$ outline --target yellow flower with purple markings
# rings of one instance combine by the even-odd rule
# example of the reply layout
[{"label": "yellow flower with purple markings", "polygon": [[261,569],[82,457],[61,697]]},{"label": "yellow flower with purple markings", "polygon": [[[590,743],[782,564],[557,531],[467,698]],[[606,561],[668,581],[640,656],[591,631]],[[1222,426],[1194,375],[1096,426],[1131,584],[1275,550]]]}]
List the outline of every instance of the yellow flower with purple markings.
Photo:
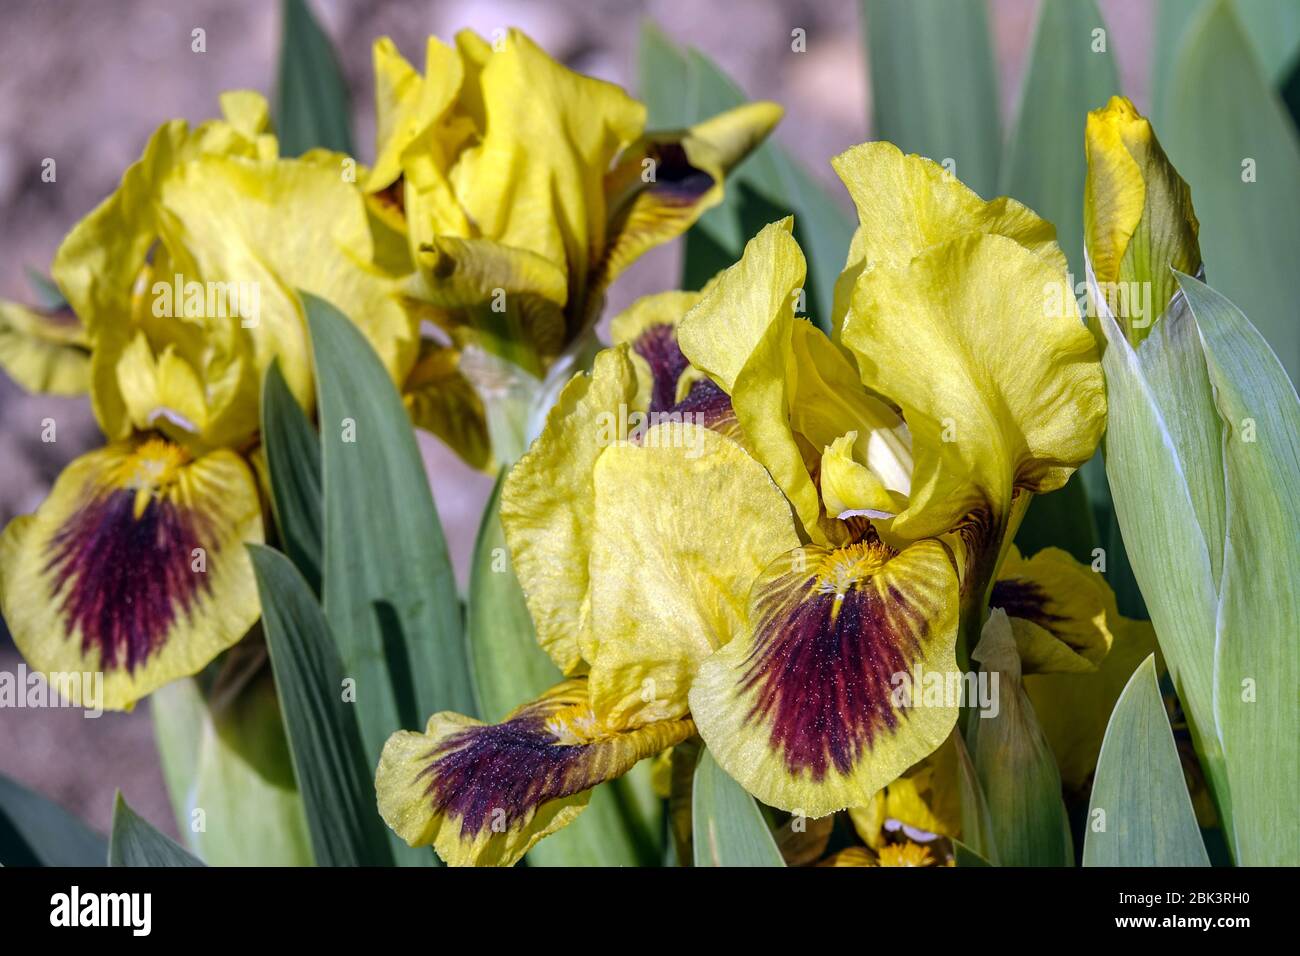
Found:
[{"label": "yellow flower with purple markings", "polygon": [[406,391],[415,422],[445,439],[464,459],[479,467],[492,466],[492,447],[522,451],[526,406],[511,422],[491,418],[515,397],[532,398],[548,370],[589,339],[608,287],[641,253],[680,234],[721,199],[725,174],[763,140],[782,114],[774,103],[753,103],[722,114],[684,131],[646,132],[646,107],[612,84],[572,72],[552,59],[523,34],[512,29],[492,44],[469,30],[457,35],[454,47],[430,37],[422,75],[383,37],[374,46],[377,99],[377,160],[362,181],[376,219],[387,231],[383,254],[395,272],[411,275],[405,291],[421,307],[427,333]]},{"label": "yellow flower with purple markings", "polygon": [[[1024,619],[1024,647],[1036,649],[1045,670],[1093,667],[1111,639],[1092,603],[1078,609],[1040,588],[1068,573],[1048,558],[1010,559],[1002,583],[996,573],[1031,494],[1057,489],[1096,449],[1106,413],[1097,349],[1077,313],[1052,313],[1043,293],[1068,281],[1051,226],[1011,199],[985,202],[933,163],[872,142],[834,161],[862,220],[838,286],[832,337],[796,314],[807,271],[789,219],[769,225],[749,242],[741,259],[698,293],[667,293],[644,301],[614,321],[615,344],[565,387],[540,436],[509,474],[502,497],[502,523],[541,645],[569,678],[562,691],[582,720],[579,734],[536,720],[534,703],[495,727],[440,713],[422,734],[403,732],[391,738],[377,778],[380,810],[391,826],[412,845],[430,843],[450,863],[510,863],[576,813],[593,785],[626,771],[630,758],[697,730],[720,765],[752,794],[774,807],[814,817],[865,804],[950,739],[960,705],[897,695],[900,679],[956,673],[993,597]],[[639,426],[611,441],[603,421],[633,417]]]},{"label": "yellow flower with purple markings", "polygon": [[170,680],[195,673],[245,634],[260,612],[245,542],[262,540],[264,507],[258,472],[259,395],[263,373],[277,359],[289,387],[304,409],[314,406],[311,360],[298,289],[324,297],[355,319],[396,381],[403,380],[417,354],[411,318],[400,303],[398,282],[374,266],[375,248],[366,198],[341,175],[349,158],[319,150],[296,160],[279,157],[263,97],[243,91],[222,96],[223,118],[192,127],[178,119],[160,127],[114,193],[72,229],[55,256],[51,272],[69,307],[49,313],[5,305],[0,357],[16,379],[30,389],[61,394],[87,392],[107,445],[73,460],[35,513],[13,519],[0,540],[0,606],[17,645],[32,666],[43,673],[103,671],[104,707],[123,708]]},{"label": "yellow flower with purple markings", "polygon": [[[721,197],[723,174],[765,136],[781,112],[767,103],[743,108],[682,133],[644,134],[644,107],[610,84],[578,75],[551,60],[523,35],[512,31],[497,50],[470,32],[459,35],[456,50],[430,38],[427,75],[416,74],[386,39],[375,45],[380,140],[373,168],[358,170],[352,157],[316,149],[297,159],[280,157],[264,99],[246,91],[222,96],[223,118],[193,128],[179,119],[162,125],[112,195],[70,232],[51,267],[69,308],[46,312],[8,304],[0,305],[0,361],[28,388],[60,394],[87,392],[108,446],[74,461],[35,514],[14,520],[0,544],[0,603],[16,642],[33,666],[46,672],[105,670],[105,707],[124,708],[163,683],[195,672],[245,633],[259,613],[244,542],[261,540],[265,497],[258,476],[260,382],[274,360],[303,409],[314,407],[311,361],[299,290],[330,301],[361,328],[406,398],[413,417],[478,465],[491,462],[482,391],[492,372],[469,383],[461,346],[471,342],[539,374],[594,323],[606,287],[641,251],[681,232]],[[442,338],[420,336],[421,326],[443,328]]]}]

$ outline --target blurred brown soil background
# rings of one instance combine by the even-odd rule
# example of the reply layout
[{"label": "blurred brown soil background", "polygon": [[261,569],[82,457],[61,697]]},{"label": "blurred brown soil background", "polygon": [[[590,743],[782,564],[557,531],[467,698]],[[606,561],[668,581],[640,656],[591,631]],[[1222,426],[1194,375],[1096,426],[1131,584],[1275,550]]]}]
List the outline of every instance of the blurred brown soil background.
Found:
[{"label": "blurred brown soil background", "polygon": [[[215,115],[220,91],[247,87],[271,95],[279,37],[279,4],[270,0],[4,0],[0,39],[0,298],[34,302],[25,273],[31,267],[44,273],[61,238],[71,226],[110,193],[159,123],[176,116],[197,122]],[[636,89],[636,39],[642,22],[650,18],[673,40],[698,47],[720,64],[754,98],[776,99],[787,111],[776,135],[847,206],[847,197],[827,162],[832,155],[867,138],[871,128],[860,14],[856,0],[337,0],[308,0],[335,42],[353,94],[354,136],[364,161],[373,155],[372,40],[388,34],[421,70],[425,35],[451,36],[465,26],[487,35],[496,27],[517,25],[570,67]],[[134,712],[87,720],[74,710],[0,709],[0,771],[43,793],[106,832],[115,786],[149,820],[175,834],[158,764],[146,700]],[[27,396],[0,374],[0,523],[37,507],[64,464],[99,443],[99,435],[85,400]],[[491,478],[470,471],[427,434],[420,440],[461,585]],[[1101,0],[1126,92],[1145,110],[1153,0]],[[1037,6],[1036,0],[990,0],[990,19],[1000,76],[1004,131],[1011,122]],[[676,285],[680,252],[676,244],[647,255],[613,288],[607,316],[644,294]],[[21,661],[6,633],[0,636],[0,670],[13,672]],[[806,30],[807,53],[792,55],[789,36],[796,26]],[[58,422],[58,442],[40,441],[41,420],[50,416]],[[42,183],[40,165],[47,156],[57,161],[57,182]],[[206,30],[206,53],[191,53],[191,29]]]}]

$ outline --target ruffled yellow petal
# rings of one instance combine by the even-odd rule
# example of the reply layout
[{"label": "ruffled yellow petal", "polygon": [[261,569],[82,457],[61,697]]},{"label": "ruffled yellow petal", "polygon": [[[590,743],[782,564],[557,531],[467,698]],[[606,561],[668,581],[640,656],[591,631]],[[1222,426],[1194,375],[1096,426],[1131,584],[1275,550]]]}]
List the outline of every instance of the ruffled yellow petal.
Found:
[{"label": "ruffled yellow petal", "polygon": [[540,436],[510,471],[502,491],[501,517],[506,539],[541,645],[567,676],[582,668],[584,646],[592,642],[588,567],[594,517],[594,465],[619,431],[638,388],[626,345],[600,351],[590,375],[576,375],[561,392]]},{"label": "ruffled yellow petal", "polygon": [[828,541],[819,524],[821,509],[816,488],[790,423],[791,383],[787,372],[791,357],[796,299],[804,283],[807,264],[793,236],[793,220],[789,217],[765,227],[746,245],[741,261],[721,273],[696,307],[684,319],[677,334],[681,349],[691,364],[705,372],[730,398],[747,444],[791,502],[807,534],[820,544]]},{"label": "ruffled yellow petal", "polygon": [[76,395],[88,391],[91,382],[90,351],[84,330],[70,308],[52,311],[35,309],[16,303],[0,301],[0,366],[18,385],[31,392],[58,395]]},{"label": "ruffled yellow petal", "polygon": [[264,99],[255,93],[239,92],[223,94],[221,102],[228,119],[209,121],[193,129],[184,120],[173,120],[160,127],[152,136],[140,160],[128,168],[118,189],[72,229],[57,251],[50,272],[71,305],[92,335],[101,324],[116,322],[130,313],[135,280],[158,233],[158,188],[176,166],[202,155],[233,155],[254,158],[274,156],[274,138],[264,133],[269,116]]},{"label": "ruffled yellow petal", "polygon": [[945,695],[925,695],[926,675],[956,672],[955,647],[959,597],[955,570],[948,551],[936,541],[921,541],[898,553],[878,542],[864,542],[833,551],[810,545],[785,554],[766,570],[751,590],[748,628],[703,663],[688,700],[701,735],[721,766],[748,790],[769,805],[814,817],[869,801],[873,795],[943,743],[955,723],[958,702]]},{"label": "ruffled yellow petal", "polygon": [[592,787],[625,774],[636,763],[686,739],[695,731],[689,718],[649,724],[634,730],[619,730],[600,723],[587,703],[585,681],[578,679],[559,684],[540,699],[519,708],[500,724],[488,725],[447,711],[431,716],[424,734],[400,730],[385,745],[376,776],[379,811],[390,827],[412,846],[431,845],[449,865],[513,865],[539,840],[567,824],[585,808]]},{"label": "ruffled yellow petal", "polygon": [[1044,300],[1064,283],[1063,273],[1010,238],[978,234],[930,248],[901,268],[876,268],[859,283],[842,340],[854,352],[865,384],[899,403],[911,434],[914,465],[908,507],[893,520],[892,531],[899,536],[922,537],[944,533],[981,514],[992,523],[986,540],[998,541],[1010,515],[1013,491],[1049,491],[1061,487],[1075,468],[1092,456],[1104,426],[1106,405],[1103,380],[1095,342],[1082,324],[1072,298],[1066,296],[1064,314],[1053,314]]},{"label": "ruffled yellow petal", "polygon": [[756,101],[719,114],[684,131],[651,133],[625,151],[605,179],[606,202],[610,211],[609,238],[592,287],[597,291],[610,284],[642,253],[685,232],[706,211],[722,201],[724,177],[768,136],[782,116],[782,109],[774,103]]},{"label": "ruffled yellow petal", "polygon": [[988,605],[1004,609],[1010,617],[1024,674],[1058,671],[1084,672],[1094,670],[1110,650],[1112,639],[1111,624],[1119,619],[1115,596],[1101,575],[1076,561],[1069,553],[1057,548],[1045,548],[1026,560],[1013,545],[1002,566],[992,590]]},{"label": "ruffled yellow petal", "polygon": [[[163,185],[161,200],[168,213],[162,239],[177,256],[183,252],[185,280],[237,284],[256,293],[254,303],[241,303],[240,318],[209,317],[209,325],[236,326],[248,337],[259,371],[278,357],[291,390],[305,408],[314,403],[307,333],[297,290],[307,291],[332,303],[362,330],[395,381],[402,382],[416,355],[417,341],[408,315],[396,299],[397,284],[371,264],[373,248],[368,215],[363,194],[339,175],[344,157],[319,152],[304,158],[256,164],[214,156],[192,161],[174,171]],[[257,425],[256,403],[243,411],[253,429]]]},{"label": "ruffled yellow petal", "polygon": [[455,50],[431,36],[427,39],[425,70],[423,77],[404,59],[390,38],[384,37],[375,40],[373,54],[376,94],[376,159],[365,184],[366,192],[377,192],[391,185],[402,175],[404,152],[432,130],[452,105],[461,84],[463,73],[460,59]]},{"label": "ruffled yellow petal", "polygon": [[[464,152],[452,172],[452,184],[461,206],[482,237],[533,252],[565,268],[570,280],[570,314],[582,314],[581,299],[596,253],[605,247],[607,215],[602,180],[614,157],[642,134],[645,108],[612,84],[574,73],[553,60],[521,32],[511,29],[498,48],[489,52],[478,76],[472,76],[472,64],[465,65],[470,98],[480,88],[485,122],[482,141]],[[475,104],[469,102],[463,106],[472,116]]]},{"label": "ruffled yellow petal", "polygon": [[262,539],[261,511],[255,479],[246,462],[228,450],[192,459],[178,446],[154,438],[138,444],[115,444],[79,457],[62,472],[49,496],[35,514],[11,521],[0,541],[0,605],[18,647],[32,667],[47,674],[103,671],[103,706],[121,710],[168,681],[195,673],[242,636],[258,617],[259,607],[251,566],[242,542]]},{"label": "ruffled yellow petal", "polygon": [[669,423],[648,429],[640,443],[609,447],[595,464],[595,520],[590,557],[592,622],[590,691],[593,709],[604,721],[623,726],[681,716],[687,712],[687,694],[701,661],[745,627],[750,583],[779,555],[800,543],[785,499],[762,467],[731,440],[695,423]]},{"label": "ruffled yellow petal", "polygon": [[483,402],[471,383],[460,370],[460,351],[426,339],[421,342],[420,355],[401,391],[414,424],[431,432],[442,440],[471,467],[487,471],[495,469]]},{"label": "ruffled yellow petal", "polygon": [[853,288],[862,273],[878,265],[902,266],[929,247],[972,233],[988,233],[1009,237],[1047,260],[1058,272],[1066,272],[1066,261],[1055,241],[1055,227],[1018,202],[1005,196],[987,203],[936,162],[916,155],[906,155],[889,142],[872,142],[855,146],[831,161],[856,205],[860,222],[852,241],[845,270],[836,282],[832,325],[838,334],[850,307]]},{"label": "ruffled yellow petal", "polygon": [[1085,184],[1085,237],[1090,265],[1100,293],[1107,297],[1131,344],[1139,344],[1178,288],[1171,268],[1194,275],[1201,266],[1198,229],[1189,188],[1166,157],[1149,123],[1125,97],[1113,96],[1106,107],[1088,113],[1085,140],[1088,168]]}]

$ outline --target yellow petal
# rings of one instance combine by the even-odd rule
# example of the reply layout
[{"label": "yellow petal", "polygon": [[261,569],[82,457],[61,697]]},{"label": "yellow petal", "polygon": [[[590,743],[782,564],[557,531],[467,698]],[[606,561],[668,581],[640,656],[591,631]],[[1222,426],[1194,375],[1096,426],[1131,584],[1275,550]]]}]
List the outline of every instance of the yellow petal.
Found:
[{"label": "yellow petal", "polygon": [[377,192],[391,185],[401,175],[405,151],[431,130],[451,106],[459,90],[463,72],[460,60],[455,50],[431,36],[427,40],[425,70],[423,77],[403,58],[391,39],[384,37],[375,40],[373,50],[376,96],[376,159],[365,184],[366,192]]},{"label": "yellow petal", "polygon": [[183,443],[199,435],[207,425],[207,401],[202,384],[193,368],[170,347],[156,357],[143,331],[139,332],[120,356],[116,368],[119,389],[134,430],[142,432],[160,430]]},{"label": "yellow petal", "polygon": [[943,743],[956,721],[957,700],[918,692],[927,685],[926,675],[954,673],[959,588],[947,549],[935,541],[921,541],[898,553],[878,542],[864,542],[833,551],[810,545],[781,556],[755,584],[750,596],[749,627],[703,663],[690,696],[691,710],[704,740],[724,770],[766,804],[814,817],[867,802],[874,794]]},{"label": "yellow petal", "polygon": [[869,467],[856,459],[853,452],[859,437],[857,431],[850,431],[827,446],[821,457],[820,476],[820,492],[828,515],[843,518],[855,515],[864,515],[874,518],[891,517],[905,507],[906,498],[898,493],[892,493]]},{"label": "yellow petal", "polygon": [[816,449],[823,449],[850,430],[857,432],[853,447],[853,459],[869,468],[881,485],[889,491],[905,497],[909,493],[912,471],[911,438],[901,417],[892,407],[863,388],[856,366],[843,349],[807,320],[794,323],[789,376],[793,379],[793,396],[790,417],[792,427]]},{"label": "yellow petal", "polygon": [[935,536],[958,526],[972,515],[987,514],[993,526],[989,540],[1000,540],[1011,510],[1013,491],[1049,491],[1060,487],[1095,450],[1105,422],[1104,385],[1095,343],[1081,323],[1073,299],[1065,296],[1063,312],[1055,315],[1049,306],[1063,285],[1063,274],[1010,238],[982,233],[930,248],[901,268],[877,267],[859,283],[842,340],[856,355],[864,383],[898,403],[911,433],[914,464],[908,507],[892,522],[894,534],[911,537]]},{"label": "yellow petal", "polygon": [[[163,186],[162,201],[168,213],[163,239],[171,251],[185,253],[184,279],[207,283],[238,283],[256,294],[252,303],[241,302],[239,320],[210,316],[210,323],[237,327],[249,339],[259,371],[278,357],[291,390],[302,406],[310,408],[314,401],[306,328],[297,289],[322,297],[348,316],[364,333],[395,381],[403,381],[418,348],[411,322],[396,298],[397,284],[371,264],[373,249],[368,213],[362,193],[340,176],[341,155],[317,154],[309,158],[253,163],[212,156],[192,161],[174,171]],[[248,412],[255,427],[256,404]]]},{"label": "yellow petal", "polygon": [[865,805],[848,808],[849,818],[858,836],[872,849],[877,849],[885,843],[886,837],[884,827],[888,818],[886,812],[886,790],[881,789]]},{"label": "yellow petal", "polygon": [[773,102],[748,103],[713,117],[682,132],[655,132],[625,150],[605,179],[606,202],[610,212],[609,237],[593,283],[592,300],[598,303],[597,293],[614,280],[642,253],[685,232],[702,214],[722,201],[725,175],[763,141],[782,116],[782,109]]},{"label": "yellow petal", "polygon": [[512,468],[503,487],[501,514],[506,539],[541,645],[566,675],[575,673],[583,666],[583,646],[591,641],[588,561],[591,548],[594,505],[594,465],[609,442],[607,425],[627,420],[628,407],[636,395],[636,377],[624,345],[599,352],[590,375],[576,375],[562,390],[542,432],[525,455]]},{"label": "yellow petal", "polygon": [[460,370],[460,351],[425,338],[421,344],[420,356],[403,386],[402,393],[414,424],[431,432],[440,438],[470,466],[485,471],[494,470],[494,464],[483,403],[478,393]]},{"label": "yellow petal", "polygon": [[447,711],[431,716],[424,733],[401,731],[391,736],[384,749],[376,776],[379,812],[391,828],[412,846],[431,845],[449,865],[512,865],[542,838],[566,825],[584,809],[593,786],[623,775],[638,762],[688,738],[695,731],[689,718],[652,724],[625,732],[599,723],[587,702],[585,681],[578,679],[559,684],[538,700],[519,708],[500,724],[488,725]]},{"label": "yellow petal", "polygon": [[50,272],[96,345],[92,363],[92,406],[101,427],[110,438],[125,438],[130,431],[121,396],[116,392],[116,357],[133,333],[124,320],[140,312],[142,295],[138,282],[149,270],[146,260],[152,255],[155,264],[169,257],[157,248],[164,214],[160,207],[161,189],[176,170],[200,156],[237,156],[252,160],[271,161],[276,154],[276,139],[264,131],[269,117],[263,97],[247,91],[223,94],[221,102],[226,119],[208,121],[192,129],[183,119],[166,122],[153,134],[140,159],[126,170],[118,189],[72,229],[57,250]]},{"label": "yellow petal", "polygon": [[59,395],[76,395],[88,391],[91,382],[90,353],[84,330],[70,308],[53,311],[39,310],[16,303],[0,301],[0,367],[23,388],[31,392]]},{"label": "yellow petal", "polygon": [[1099,290],[1109,301],[1131,344],[1139,344],[1178,288],[1170,268],[1194,275],[1201,265],[1198,237],[1199,225],[1194,212],[1189,188],[1169,162],[1149,123],[1125,97],[1113,96],[1106,107],[1088,113],[1085,138],[1088,169],[1085,185],[1085,237],[1090,263]]},{"label": "yellow petal", "polygon": [[916,155],[906,155],[889,142],[871,142],[856,146],[831,160],[857,207],[859,224],[852,241],[845,270],[836,282],[832,325],[838,335],[851,304],[852,291],[860,275],[876,265],[902,266],[929,247],[972,233],[988,233],[1009,237],[1045,259],[1064,274],[1067,264],[1055,240],[1055,227],[1018,202],[1005,196],[987,203],[936,162]]},{"label": "yellow petal", "polygon": [[1057,548],[1046,548],[1025,560],[1014,547],[1002,565],[988,604],[1005,610],[1010,617],[1025,674],[1058,670],[1093,671],[1110,650],[1112,640],[1111,623],[1119,620],[1115,596],[1101,575],[1076,561],[1069,553]]},{"label": "yellow petal", "polygon": [[791,502],[805,531],[815,541],[827,541],[819,526],[821,509],[817,491],[790,423],[791,385],[787,370],[790,363],[794,323],[794,307],[806,275],[805,259],[792,235],[793,221],[790,217],[764,227],[746,246],[741,260],[718,276],[696,307],[684,319],[677,335],[682,351],[692,364],[706,373],[730,398],[747,444]]},{"label": "yellow petal", "polygon": [[104,707],[121,710],[168,681],[196,673],[223,650],[239,640],[260,614],[254,578],[243,542],[262,540],[261,510],[255,480],[247,464],[232,452],[218,451],[192,461],[180,447],[152,438],[140,444],[115,444],[82,456],[65,469],[37,513],[13,520],[0,541],[0,605],[18,648],[33,668],[45,673],[104,672]]},{"label": "yellow petal", "polygon": [[607,212],[604,199],[603,177],[617,153],[640,136],[644,125],[645,108],[612,84],[577,74],[558,64],[518,30],[512,30],[486,60],[478,76],[486,125],[481,143],[466,150],[452,172],[452,184],[461,206],[483,237],[535,253],[564,268],[570,278],[571,311],[581,313],[581,295],[586,286],[594,253],[605,246]]},{"label": "yellow petal", "polygon": [[687,694],[701,661],[745,626],[750,585],[773,559],[800,543],[787,503],[762,467],[731,440],[697,424],[668,422],[649,429],[640,444],[627,443],[608,448],[595,465],[595,521],[590,555],[592,624],[590,688],[593,709],[604,720],[623,727],[686,714]]},{"label": "yellow petal", "polygon": [[260,114],[263,125],[266,119],[265,101],[253,93],[223,95],[222,106],[231,110],[237,121],[213,120],[191,129],[186,121],[174,120],[162,125],[151,138],[140,160],[127,169],[117,190],[71,230],[56,253],[50,272],[71,305],[92,335],[101,324],[116,322],[130,313],[134,282],[158,233],[158,191],[170,172],[182,163],[201,155],[236,155],[257,159],[266,145],[252,124]]}]

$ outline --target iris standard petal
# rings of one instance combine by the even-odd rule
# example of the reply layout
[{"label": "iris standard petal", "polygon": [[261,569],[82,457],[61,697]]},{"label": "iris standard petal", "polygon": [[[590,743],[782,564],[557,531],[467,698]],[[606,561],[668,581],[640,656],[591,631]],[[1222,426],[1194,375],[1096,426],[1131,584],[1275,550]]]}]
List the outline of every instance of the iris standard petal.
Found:
[{"label": "iris standard petal", "polygon": [[402,56],[390,37],[381,37],[374,42],[373,51],[376,97],[376,159],[364,186],[367,192],[377,192],[390,186],[402,175],[404,154],[408,148],[430,133],[452,105],[459,90],[463,75],[461,60],[454,49],[431,35],[426,44],[425,72],[422,76]]},{"label": "iris standard petal", "polygon": [[1106,420],[1104,384],[1095,342],[1080,320],[1073,298],[1066,295],[1061,313],[1048,307],[1063,287],[1065,275],[1015,241],[1004,236],[976,234],[928,249],[902,268],[876,268],[858,284],[842,340],[855,353],[864,383],[898,403],[911,433],[914,464],[908,507],[892,523],[894,534],[918,538],[946,533],[982,515],[984,540],[1001,541],[1016,491],[1046,492],[1060,487],[1095,450]]},{"label": "iris standard petal", "polygon": [[[482,141],[464,152],[450,177],[461,206],[482,237],[535,253],[565,268],[569,277],[571,316],[583,313],[581,299],[596,255],[605,247],[607,219],[602,178],[616,155],[643,133],[645,109],[615,85],[575,73],[554,61],[521,32],[512,29],[495,50],[491,50],[476,79],[486,120]],[[466,91],[472,94],[476,84],[467,65]]]},{"label": "iris standard petal", "polygon": [[816,488],[790,422],[792,384],[787,371],[790,366],[796,301],[803,287],[806,273],[805,257],[793,237],[793,221],[790,217],[765,227],[747,244],[740,261],[720,274],[679,327],[678,337],[684,356],[729,395],[747,445],[791,502],[806,533],[816,542],[828,543],[821,526],[821,507]]},{"label": "iris standard petal", "polygon": [[258,617],[259,607],[252,570],[242,542],[262,540],[262,516],[255,479],[246,462],[230,451],[217,451],[194,460],[181,448],[158,439],[116,444],[80,457],[66,468],[38,512],[11,521],[0,541],[0,603],[16,644],[32,667],[45,673],[103,671],[105,708],[121,709],[170,680],[196,673],[221,651],[238,641]]},{"label": "iris standard petal", "polygon": [[[157,245],[163,216],[158,205],[162,186],[176,170],[197,157],[211,155],[270,161],[277,153],[276,139],[265,131],[270,118],[265,100],[256,93],[236,90],[220,97],[225,119],[208,121],[192,129],[183,119],[164,123],[151,137],[140,159],[127,169],[118,188],[69,232],[55,254],[50,273],[95,343],[91,387],[92,406],[101,428],[110,439],[128,438],[130,432],[121,395],[117,391],[114,370],[117,355],[133,331],[125,320],[141,312],[139,280],[150,277],[146,262],[152,254],[158,262]],[[101,361],[101,346],[107,352]]]},{"label": "iris standard petal", "polygon": [[851,243],[845,270],[836,282],[832,325],[838,335],[850,308],[853,289],[861,273],[879,264],[902,266],[927,248],[974,232],[1007,236],[1043,258],[1064,274],[1068,264],[1056,243],[1055,227],[1015,200],[1005,197],[986,202],[941,165],[917,155],[906,155],[889,142],[869,142],[852,148],[832,159],[832,165],[850,193],[860,221]]},{"label": "iris standard petal", "polygon": [[[185,279],[233,284],[256,295],[252,303],[242,303],[237,317],[209,317],[211,324],[236,325],[248,338],[260,370],[278,356],[289,387],[305,409],[315,404],[307,332],[296,290],[310,292],[333,304],[362,330],[394,380],[402,381],[415,358],[418,344],[410,319],[397,300],[397,284],[371,265],[373,243],[364,195],[340,175],[343,156],[318,152],[302,159],[254,163],[210,156],[184,164],[166,179],[160,197],[167,214],[163,240],[170,249],[185,251]],[[255,404],[248,412],[254,428],[257,420]]]}]

